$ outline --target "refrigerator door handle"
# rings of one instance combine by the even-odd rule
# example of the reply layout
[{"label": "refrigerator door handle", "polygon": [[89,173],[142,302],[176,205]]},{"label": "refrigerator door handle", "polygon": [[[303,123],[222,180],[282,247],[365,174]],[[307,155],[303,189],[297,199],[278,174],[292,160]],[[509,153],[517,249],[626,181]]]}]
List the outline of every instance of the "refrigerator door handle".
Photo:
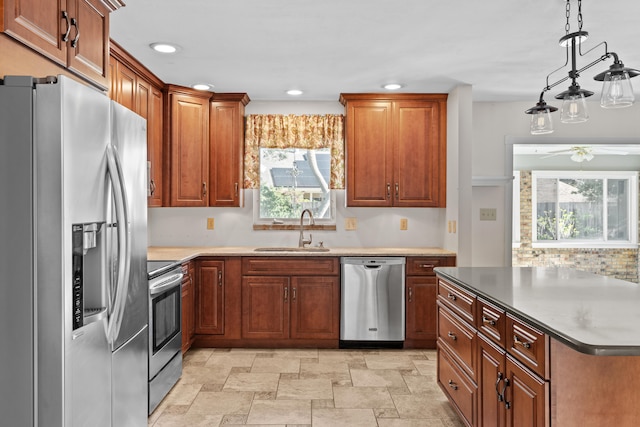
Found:
[{"label": "refrigerator door handle", "polygon": [[129,208],[120,160],[115,146],[109,144],[106,151],[107,157],[107,169],[112,184],[117,226],[118,240],[118,271],[109,319],[107,337],[110,344],[114,343],[118,335],[121,326],[129,283],[131,251],[131,246],[129,216]]}]

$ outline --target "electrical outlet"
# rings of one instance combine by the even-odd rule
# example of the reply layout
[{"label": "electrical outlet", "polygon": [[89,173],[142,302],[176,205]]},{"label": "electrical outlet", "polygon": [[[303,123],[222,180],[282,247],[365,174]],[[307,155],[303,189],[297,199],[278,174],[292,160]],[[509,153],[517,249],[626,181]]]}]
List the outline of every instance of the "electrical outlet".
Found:
[{"label": "electrical outlet", "polygon": [[207,229],[209,230],[213,230],[214,228],[214,218],[207,218]]},{"label": "electrical outlet", "polygon": [[456,233],[456,228],[457,222],[454,220],[449,220],[447,223],[447,229],[448,233]]},{"label": "electrical outlet", "polygon": [[496,221],[497,211],[495,208],[480,208],[480,220],[483,221]]},{"label": "electrical outlet", "polygon": [[408,219],[404,218],[401,218],[400,221],[400,230],[404,230],[403,231],[408,229]]},{"label": "electrical outlet", "polygon": [[345,230],[352,231],[357,229],[357,219],[353,217],[349,217],[351,218],[345,218],[344,226]]}]

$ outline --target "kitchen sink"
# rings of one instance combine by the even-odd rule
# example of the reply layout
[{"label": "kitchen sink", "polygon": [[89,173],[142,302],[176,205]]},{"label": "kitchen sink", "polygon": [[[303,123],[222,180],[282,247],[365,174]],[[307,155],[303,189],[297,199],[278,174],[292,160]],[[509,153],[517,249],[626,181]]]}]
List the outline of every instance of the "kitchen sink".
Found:
[{"label": "kitchen sink", "polygon": [[262,247],[254,249],[254,251],[259,252],[327,252],[331,250],[329,248],[321,247]]}]

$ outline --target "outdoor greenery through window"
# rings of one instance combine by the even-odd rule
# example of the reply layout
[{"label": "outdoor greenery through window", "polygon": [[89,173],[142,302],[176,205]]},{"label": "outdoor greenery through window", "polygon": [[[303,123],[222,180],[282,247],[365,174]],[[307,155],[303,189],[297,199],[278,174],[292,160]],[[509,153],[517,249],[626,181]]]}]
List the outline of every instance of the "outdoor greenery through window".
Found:
[{"label": "outdoor greenery through window", "polygon": [[260,178],[259,211],[260,220],[265,221],[299,219],[303,209],[311,209],[315,220],[332,220],[333,216],[332,198],[329,185],[331,173],[330,149],[272,148],[260,148]]},{"label": "outdoor greenery through window", "polygon": [[614,245],[635,244],[637,238],[637,172],[578,172],[533,171],[532,176],[532,203],[534,223],[534,243],[573,246],[590,246],[602,244]]}]

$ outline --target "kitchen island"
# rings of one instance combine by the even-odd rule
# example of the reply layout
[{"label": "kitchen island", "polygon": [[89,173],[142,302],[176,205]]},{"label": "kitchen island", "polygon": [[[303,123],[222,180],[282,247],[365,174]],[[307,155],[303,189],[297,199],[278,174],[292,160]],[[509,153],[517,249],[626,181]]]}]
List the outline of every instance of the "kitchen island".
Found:
[{"label": "kitchen island", "polygon": [[636,426],[640,417],[640,317],[640,287],[636,284],[566,268],[540,268],[438,267],[436,271],[438,282],[438,382],[465,424],[472,426]]}]

